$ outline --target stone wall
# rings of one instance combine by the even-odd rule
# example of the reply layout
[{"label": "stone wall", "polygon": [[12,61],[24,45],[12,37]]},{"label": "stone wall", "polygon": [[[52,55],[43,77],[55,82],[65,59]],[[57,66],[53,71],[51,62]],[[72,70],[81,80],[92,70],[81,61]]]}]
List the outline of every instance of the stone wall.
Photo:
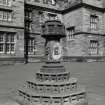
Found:
[{"label": "stone wall", "polygon": [[16,41],[15,52],[15,56],[18,57],[24,57],[24,30],[22,29],[16,29],[17,33],[16,34]]},{"label": "stone wall", "polygon": [[[90,32],[97,33],[104,34],[104,14],[101,12],[100,12],[90,9],[83,8],[82,11],[83,9],[83,14],[82,12],[83,16],[82,14],[83,20],[82,22],[83,26],[83,31],[86,32]],[[98,16],[98,19],[97,30],[91,30],[90,27],[90,15],[94,15]]]},{"label": "stone wall", "polygon": [[6,28],[0,27],[0,31],[3,31],[5,33],[3,34],[10,32],[10,33],[14,33],[15,37],[14,36],[15,40],[15,49],[14,54],[10,54],[2,53],[0,54],[0,58],[9,58],[14,57],[12,58],[18,57],[22,57],[23,59],[24,55],[24,29],[8,28]]},{"label": "stone wall", "polygon": [[[90,40],[98,40],[99,42],[99,52],[98,56],[102,56],[104,52],[104,37],[105,36],[101,36],[101,34],[103,35],[104,33],[104,14],[101,12],[96,11],[89,9],[84,8],[80,8],[80,9],[72,11],[68,13],[63,16],[64,22],[66,28],[73,26],[75,26],[75,36],[74,39],[70,40],[69,41],[67,36],[66,38],[66,42],[65,40],[66,44],[64,49],[65,53],[64,51],[64,56],[89,56],[89,52]],[[98,23],[98,27],[97,30],[90,30],[90,15],[92,14],[97,14],[95,15],[99,17]],[[79,32],[84,32],[88,34],[76,34],[77,33]],[[90,37],[91,35],[91,39]],[[89,34],[90,33],[92,34]],[[95,35],[96,34],[98,35]]]},{"label": "stone wall", "polygon": [[[88,35],[85,35],[87,42],[87,54],[90,55],[89,52],[88,47],[89,49],[90,44],[90,40],[97,40],[99,42],[98,51],[98,55],[96,56],[103,56],[104,54],[104,40],[105,40],[104,36],[95,35],[91,34],[86,34]],[[94,55],[93,54],[93,56],[94,56]]]},{"label": "stone wall", "polygon": [[[63,16],[64,22],[65,27],[68,28],[74,26],[75,28],[75,32],[81,32],[82,30],[82,8],[80,8],[80,9],[72,11],[68,13]],[[68,40],[68,37],[66,37],[66,42],[65,40],[66,44],[66,45],[63,46],[65,47],[64,50],[65,51],[64,54],[66,56],[75,56],[83,54],[81,53],[82,45],[81,47],[79,43],[80,43],[79,39],[78,41],[74,39],[75,40]],[[66,34],[67,36],[67,33]]]},{"label": "stone wall", "polygon": [[8,7],[3,6],[2,8],[5,9],[7,8],[7,11],[11,11],[12,13],[12,20],[8,22],[9,21],[0,21],[0,25],[7,26],[13,26],[20,27],[24,27],[24,0],[15,0],[17,1],[13,1],[12,0],[11,5],[12,6]]},{"label": "stone wall", "polygon": [[89,50],[90,44],[90,40],[97,40],[99,43],[98,50],[98,54],[94,55],[91,56],[104,56],[105,52],[105,41],[103,40],[105,40],[104,36],[95,35],[91,34],[79,34],[77,35],[76,35],[74,40],[67,41],[66,43],[67,43],[66,47],[66,51],[64,52],[64,56],[72,56],[70,57],[82,56],[80,57],[86,56],[86,57],[90,56],[90,51]]},{"label": "stone wall", "polygon": [[13,1],[12,5],[13,11],[13,24],[16,26],[24,27],[24,0],[17,0]]},{"label": "stone wall", "polygon": [[68,52],[68,56],[86,56],[87,54],[87,41],[83,34],[79,34],[81,35],[76,35],[74,40],[68,41],[67,44]]},{"label": "stone wall", "polygon": [[23,60],[24,56],[24,0],[16,0],[14,1],[12,0],[11,5],[9,8],[7,5],[7,7],[4,6],[3,8],[5,9],[3,10],[4,12],[6,7],[7,9],[8,8],[6,11],[10,11],[12,13],[12,17],[11,21],[0,21],[0,32],[9,33],[7,32],[12,33],[14,33],[15,37],[14,36],[15,40],[15,49],[14,54],[6,54],[4,53],[0,54],[0,60],[1,58],[0,63],[3,59],[5,63],[6,60],[8,64],[10,61],[16,62],[15,61],[21,60],[19,61]]},{"label": "stone wall", "polygon": [[78,32],[82,31],[82,17],[83,19],[82,14],[82,8],[78,9],[77,11],[77,9],[68,13],[64,15],[63,14],[64,24],[66,28],[73,26],[75,26],[75,31]]},{"label": "stone wall", "polygon": [[[105,21],[103,22],[104,26],[104,35],[105,33]],[[104,15],[103,20],[105,20],[105,12]]]}]

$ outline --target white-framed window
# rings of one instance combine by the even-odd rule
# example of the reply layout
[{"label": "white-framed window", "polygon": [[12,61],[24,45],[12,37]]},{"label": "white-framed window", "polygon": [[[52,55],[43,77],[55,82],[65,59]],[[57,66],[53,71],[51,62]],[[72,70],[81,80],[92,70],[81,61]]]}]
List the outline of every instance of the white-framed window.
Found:
[{"label": "white-framed window", "polygon": [[7,6],[11,6],[12,0],[0,0],[0,5]]},{"label": "white-framed window", "polygon": [[34,38],[30,38],[29,40],[28,38],[28,54],[34,54],[35,52],[35,46],[36,48],[35,43],[35,39]]},{"label": "white-framed window", "polygon": [[0,20],[3,21],[12,21],[12,12],[4,11],[0,11]]},{"label": "white-framed window", "polygon": [[68,28],[67,29],[67,36],[68,40],[74,39],[75,27],[73,26]]},{"label": "white-framed window", "polygon": [[98,50],[99,42],[96,40],[90,40],[90,44],[89,49],[91,51],[89,51],[91,55],[97,55],[98,54]]},{"label": "white-framed window", "polygon": [[0,53],[11,54],[15,53],[15,42],[16,44],[15,38],[15,34],[13,33],[5,33],[1,32],[0,35]]},{"label": "white-framed window", "polygon": [[96,30],[98,27],[98,19],[99,21],[98,16],[94,15],[90,15],[90,29],[92,30]]}]

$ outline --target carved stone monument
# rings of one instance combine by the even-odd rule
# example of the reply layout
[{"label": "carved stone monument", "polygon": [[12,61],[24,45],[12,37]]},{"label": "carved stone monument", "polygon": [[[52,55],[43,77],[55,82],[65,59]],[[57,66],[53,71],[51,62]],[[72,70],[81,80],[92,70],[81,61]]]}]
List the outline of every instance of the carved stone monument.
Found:
[{"label": "carved stone monument", "polygon": [[30,105],[88,105],[87,98],[85,89],[81,86],[78,85],[78,82],[76,78],[72,78],[70,74],[71,73],[67,71],[61,62],[62,56],[62,47],[60,43],[60,39],[66,36],[65,33],[65,28],[63,24],[60,21],[56,20],[52,20],[50,21],[46,21],[42,26],[42,37],[45,38],[46,42],[45,43],[45,54],[46,58],[45,65],[41,67],[40,71],[36,73],[36,77],[33,77],[33,80],[26,81],[26,86],[23,88],[18,90],[18,94],[19,100],[25,104]]}]

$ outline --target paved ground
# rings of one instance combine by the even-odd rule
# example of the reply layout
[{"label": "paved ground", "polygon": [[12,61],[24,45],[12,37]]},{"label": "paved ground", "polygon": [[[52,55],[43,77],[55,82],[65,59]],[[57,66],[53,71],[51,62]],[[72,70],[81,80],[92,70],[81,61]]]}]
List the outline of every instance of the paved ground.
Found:
[{"label": "paved ground", "polygon": [[[81,84],[85,85],[88,92],[89,105],[105,105],[105,62],[86,63],[75,63],[67,62],[69,63],[64,63],[65,67],[71,72],[71,76],[74,77],[78,78],[80,84]],[[37,72],[40,68],[42,64],[40,63],[33,63],[31,64],[26,64],[28,65],[20,64],[13,65],[7,66],[0,66],[0,99],[4,102],[4,98],[2,98],[4,96],[11,93],[11,91],[13,91],[23,85],[24,85],[25,80],[28,80],[29,77],[33,75],[34,77],[36,70]],[[1,103],[1,100],[0,101]]]}]

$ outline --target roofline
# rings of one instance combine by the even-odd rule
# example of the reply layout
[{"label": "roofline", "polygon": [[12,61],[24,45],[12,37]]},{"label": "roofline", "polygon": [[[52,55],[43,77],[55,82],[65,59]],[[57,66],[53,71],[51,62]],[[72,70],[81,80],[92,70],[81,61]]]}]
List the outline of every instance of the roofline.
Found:
[{"label": "roofline", "polygon": [[97,35],[104,36],[105,38],[105,34],[98,33],[88,32],[81,32],[83,31],[74,33],[74,35],[87,34]]},{"label": "roofline", "polygon": [[[52,8],[43,7],[41,6],[33,5],[31,4],[32,8],[38,9],[42,9],[44,11],[52,12],[62,14],[62,11],[61,10],[57,10]],[[30,4],[26,4],[26,6],[30,6]]]},{"label": "roofline", "polygon": [[[102,8],[91,5],[84,3],[80,3],[78,4],[63,10],[58,10],[50,8],[44,7],[39,6],[31,4],[31,6],[34,8],[39,9],[43,9],[43,11],[46,11],[53,12],[61,14],[65,14],[69,12],[77,9],[82,7],[87,8],[91,8],[100,12],[104,12],[103,13],[105,12],[105,8]],[[30,4],[28,4],[25,3],[28,7]]]},{"label": "roofline", "polygon": [[62,11],[62,14],[65,14],[69,12],[82,7],[87,8],[91,8],[100,12],[104,12],[103,13],[105,12],[105,8],[102,8],[94,6],[84,3],[80,3],[76,5]]},{"label": "roofline", "polygon": [[5,27],[3,28],[7,27],[5,28],[11,28],[20,29],[24,29],[24,25],[23,27],[21,26],[14,26],[10,25],[12,26],[6,25],[0,25],[0,27]]}]

